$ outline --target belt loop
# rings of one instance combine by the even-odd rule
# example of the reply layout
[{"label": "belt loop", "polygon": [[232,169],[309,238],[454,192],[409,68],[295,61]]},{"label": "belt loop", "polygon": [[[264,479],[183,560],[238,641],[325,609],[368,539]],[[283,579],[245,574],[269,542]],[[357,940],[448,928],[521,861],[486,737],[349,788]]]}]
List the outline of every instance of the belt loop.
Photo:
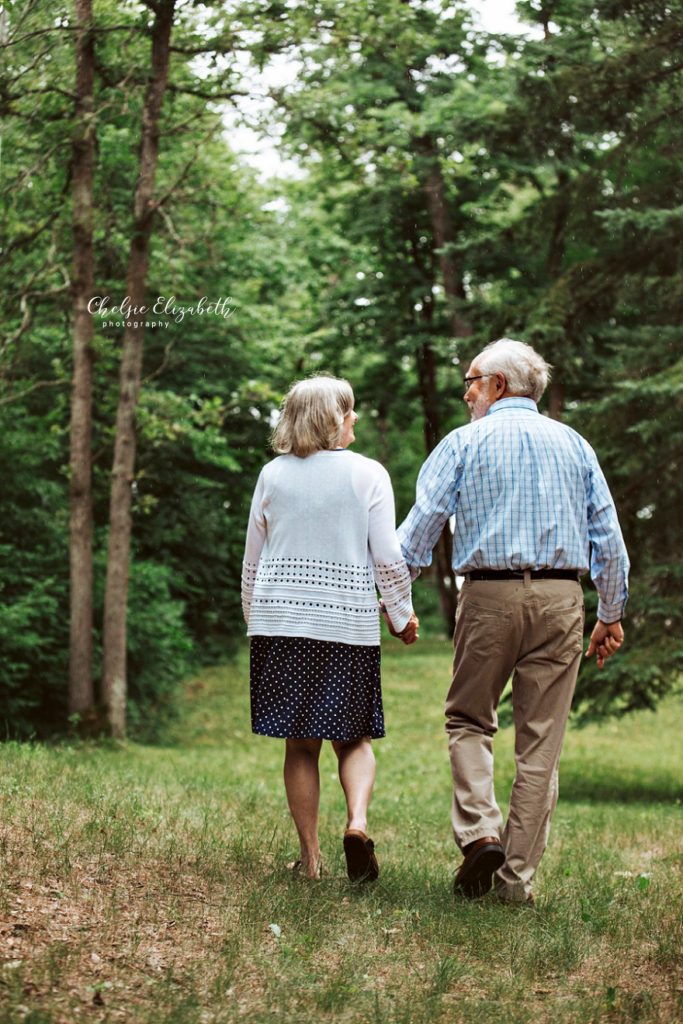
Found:
[{"label": "belt loop", "polygon": [[524,571],[524,587],[529,589],[531,581],[531,570],[527,568]]}]

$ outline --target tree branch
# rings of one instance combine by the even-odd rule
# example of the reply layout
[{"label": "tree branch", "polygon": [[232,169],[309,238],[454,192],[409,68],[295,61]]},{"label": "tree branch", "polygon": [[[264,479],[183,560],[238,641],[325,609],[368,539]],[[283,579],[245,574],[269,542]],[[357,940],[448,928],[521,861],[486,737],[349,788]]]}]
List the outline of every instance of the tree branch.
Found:
[{"label": "tree branch", "polygon": [[234,39],[221,41],[218,37],[205,43],[195,46],[184,46],[174,45],[170,47],[171,52],[180,54],[184,56],[194,56],[206,53],[223,53],[228,50],[231,52],[250,52],[248,47],[236,45]]},{"label": "tree branch", "polygon": [[22,321],[17,330],[12,334],[5,337],[0,344],[0,359],[10,347],[16,344],[31,325],[33,315],[33,311],[29,303],[29,298],[46,298],[63,293],[70,288],[70,280],[63,268],[58,266],[50,268],[59,270],[64,278],[64,284],[53,288],[41,291],[30,291],[30,286],[36,279],[41,270],[36,270],[29,280],[29,288],[20,295],[19,305],[22,315]]},{"label": "tree branch", "polygon": [[40,88],[22,90],[22,92],[14,94],[6,93],[6,99],[11,102],[21,99],[25,96],[32,95],[39,95],[58,94],[63,96],[73,102],[76,98],[75,94],[57,86],[45,86]]},{"label": "tree branch", "polygon": [[32,242],[50,226],[58,216],[61,210],[54,210],[44,222],[32,231],[20,236],[9,243],[4,252],[5,259],[12,251],[22,248]]},{"label": "tree branch", "polygon": [[13,84],[19,81],[20,79],[40,65],[45,57],[50,54],[50,47],[47,48],[36,54],[32,62],[21,68],[14,76],[9,78],[10,83]]},{"label": "tree branch", "polygon": [[195,147],[191,157],[176,180],[158,200],[153,201],[153,209],[159,209],[165,204],[187,176],[190,170],[195,163],[202,149],[203,143],[209,141],[221,126],[222,122],[219,120],[209,129]]},{"label": "tree branch", "polygon": [[244,97],[250,95],[249,91],[235,90],[223,92],[206,92],[202,90],[168,84],[168,92],[176,94],[181,94],[194,96],[209,101],[220,99],[232,99],[240,96]]},{"label": "tree branch", "polygon": [[146,384],[162,375],[168,365],[171,352],[176,342],[172,341],[165,346],[162,361],[156,369],[141,381],[142,386]]},{"label": "tree branch", "polygon": [[197,126],[198,121],[207,115],[206,109],[203,109],[182,120],[170,125],[166,130],[160,132],[160,137],[164,138],[177,136],[183,134],[188,128]]},{"label": "tree branch", "polygon": [[32,392],[40,388],[49,387],[63,387],[68,385],[68,380],[41,380],[34,383],[20,392],[0,399],[0,406],[4,406],[20,400]]},{"label": "tree branch", "polygon": [[[7,41],[0,44],[0,50],[15,46],[35,38],[56,33],[72,33],[78,31],[78,26],[74,25],[64,25],[60,26],[50,26],[46,28],[33,31],[19,37],[11,38]],[[105,35],[111,33],[122,31],[141,31],[141,26],[132,23],[127,25],[121,25],[102,27],[93,26],[91,30],[94,35]]]}]

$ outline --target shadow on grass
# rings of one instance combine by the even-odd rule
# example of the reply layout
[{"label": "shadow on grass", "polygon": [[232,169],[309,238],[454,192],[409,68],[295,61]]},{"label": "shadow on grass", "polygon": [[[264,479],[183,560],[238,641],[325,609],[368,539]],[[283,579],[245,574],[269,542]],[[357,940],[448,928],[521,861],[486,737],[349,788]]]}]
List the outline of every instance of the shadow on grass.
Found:
[{"label": "shadow on grass", "polygon": [[608,774],[597,775],[589,771],[584,775],[575,774],[571,769],[560,768],[560,792],[562,801],[579,802],[624,803],[628,804],[647,803],[683,803],[683,787],[671,777],[663,774],[640,778],[631,778]]}]

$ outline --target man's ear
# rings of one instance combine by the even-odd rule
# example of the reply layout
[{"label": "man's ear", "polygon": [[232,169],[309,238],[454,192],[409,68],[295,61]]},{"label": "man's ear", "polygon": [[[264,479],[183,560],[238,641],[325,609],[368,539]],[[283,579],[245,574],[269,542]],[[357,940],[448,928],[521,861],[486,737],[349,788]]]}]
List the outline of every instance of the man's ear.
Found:
[{"label": "man's ear", "polygon": [[496,393],[499,398],[506,390],[507,386],[507,382],[504,374],[500,372],[495,372],[495,381]]}]

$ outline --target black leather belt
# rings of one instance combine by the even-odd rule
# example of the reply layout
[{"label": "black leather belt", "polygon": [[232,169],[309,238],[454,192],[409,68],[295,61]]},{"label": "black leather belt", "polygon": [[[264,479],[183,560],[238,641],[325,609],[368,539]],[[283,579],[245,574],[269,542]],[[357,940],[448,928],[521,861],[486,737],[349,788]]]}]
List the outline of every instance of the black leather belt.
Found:
[{"label": "black leather belt", "polygon": [[[469,572],[465,574],[466,578],[473,580],[501,580],[524,579],[525,570],[486,570],[482,569]],[[558,579],[578,581],[580,574],[578,570],[541,569],[529,571],[531,579]]]}]

